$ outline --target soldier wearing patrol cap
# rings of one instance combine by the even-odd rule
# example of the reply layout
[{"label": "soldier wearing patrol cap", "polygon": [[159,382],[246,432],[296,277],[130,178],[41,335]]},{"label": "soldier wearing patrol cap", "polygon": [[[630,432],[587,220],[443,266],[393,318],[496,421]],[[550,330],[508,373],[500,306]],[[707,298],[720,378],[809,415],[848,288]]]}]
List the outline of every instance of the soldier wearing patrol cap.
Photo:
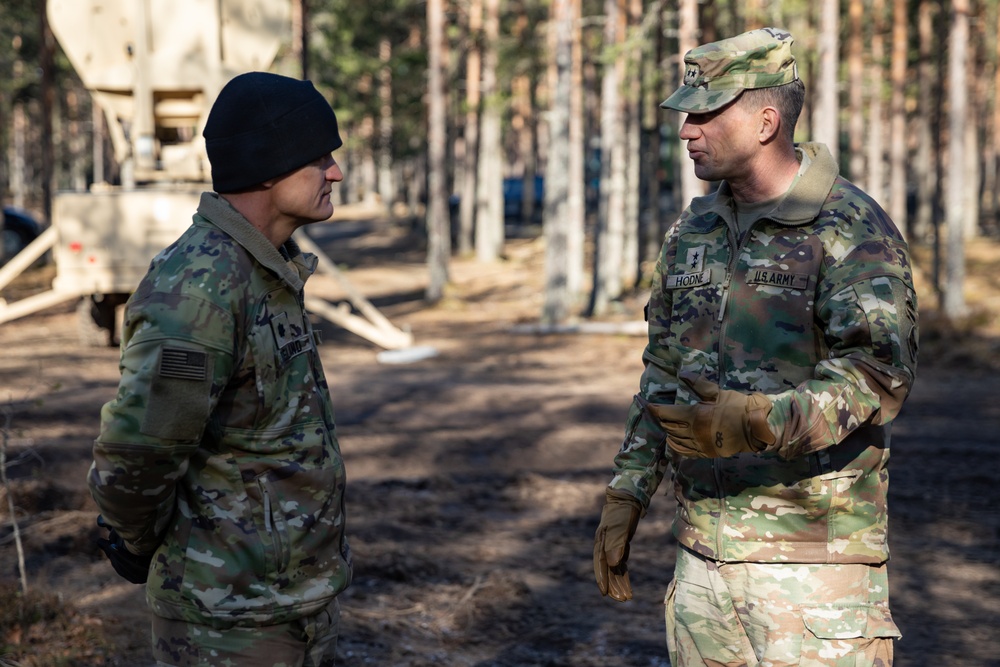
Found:
[{"label": "soldier wearing patrol cap", "polygon": [[840,176],[828,148],[817,143],[794,144],[794,128],[805,97],[787,32],[769,27],[696,48],[685,54],[683,85],[660,106],[688,113],[680,133],[700,179],[721,182],[715,193],[694,199],[667,233],[658,261],[647,310],[649,336],[644,355],[645,369],[631,407],[595,539],[594,568],[600,592],[622,602],[633,597],[626,560],[637,525],[668,470],[677,506],[673,528],[678,546],[674,576],[665,598],[668,649],[671,665],[890,665],[896,629],[888,605],[887,493],[890,428],[912,386],[916,372],[917,310],[907,246],[888,215],[864,192]]}]

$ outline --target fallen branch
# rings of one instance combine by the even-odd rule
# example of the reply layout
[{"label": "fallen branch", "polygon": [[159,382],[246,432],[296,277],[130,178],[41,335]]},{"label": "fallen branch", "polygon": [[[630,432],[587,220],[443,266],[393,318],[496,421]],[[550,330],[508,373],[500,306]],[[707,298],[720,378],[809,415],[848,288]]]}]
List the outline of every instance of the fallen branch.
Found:
[{"label": "fallen branch", "polygon": [[3,408],[4,420],[3,427],[0,431],[0,480],[6,493],[15,543],[18,556],[18,564],[22,590],[22,594],[27,594],[28,586],[26,574],[25,557],[16,515],[16,509],[7,474],[7,462],[6,458],[11,424],[13,416],[13,411],[9,402]]}]

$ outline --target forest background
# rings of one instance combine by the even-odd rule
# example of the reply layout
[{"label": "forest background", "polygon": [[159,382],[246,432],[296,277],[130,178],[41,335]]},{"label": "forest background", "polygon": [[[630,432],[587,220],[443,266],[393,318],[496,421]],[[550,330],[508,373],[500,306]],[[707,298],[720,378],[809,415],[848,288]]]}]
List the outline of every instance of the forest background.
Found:
[{"label": "forest background", "polygon": [[[313,80],[336,108],[347,147],[338,155],[348,179],[339,191],[342,201],[375,203],[426,228],[430,302],[440,299],[447,284],[449,257],[473,255],[485,263],[502,258],[510,224],[542,223],[547,245],[546,300],[539,317],[551,324],[605,313],[648,278],[665,229],[688,200],[711,186],[698,181],[677,132],[683,117],[657,106],[677,85],[683,53],[696,45],[767,25],[786,27],[796,38],[794,50],[809,95],[795,137],[827,143],[840,161],[842,172],[880,201],[914,246],[927,248],[933,261],[927,267],[944,315],[951,320],[966,318],[964,246],[985,235],[997,235],[1000,206],[996,196],[1000,150],[1000,106],[997,102],[1000,17],[997,0],[821,0],[680,1],[650,0],[429,0],[424,4],[399,0],[293,0],[293,29],[273,69]],[[45,225],[55,190],[84,190],[96,182],[117,182],[120,165],[113,164],[105,122],[48,28],[42,0],[3,0],[0,24],[0,190],[4,203],[33,210]],[[520,187],[522,196],[505,202],[505,188]]]}]

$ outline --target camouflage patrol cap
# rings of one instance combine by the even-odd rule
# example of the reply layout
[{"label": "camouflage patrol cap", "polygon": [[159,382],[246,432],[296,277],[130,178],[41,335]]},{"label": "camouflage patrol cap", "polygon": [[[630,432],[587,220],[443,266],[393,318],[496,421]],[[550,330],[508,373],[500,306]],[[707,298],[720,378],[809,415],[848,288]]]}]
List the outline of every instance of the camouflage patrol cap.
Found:
[{"label": "camouflage patrol cap", "polygon": [[797,67],[790,48],[794,40],[788,32],[775,28],[764,28],[744,33],[735,37],[703,45],[688,51],[684,58],[685,70],[683,85],[662,103],[661,107],[689,113],[706,113],[721,108],[736,99],[744,90],[771,87],[787,84],[798,79]]}]

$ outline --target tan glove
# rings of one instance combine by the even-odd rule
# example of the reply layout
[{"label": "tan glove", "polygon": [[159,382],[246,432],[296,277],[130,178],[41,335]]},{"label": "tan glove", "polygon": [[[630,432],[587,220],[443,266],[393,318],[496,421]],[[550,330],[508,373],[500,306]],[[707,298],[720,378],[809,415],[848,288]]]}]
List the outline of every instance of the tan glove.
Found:
[{"label": "tan glove", "polygon": [[643,507],[637,499],[627,492],[608,489],[606,493],[606,503],[602,511],[601,520],[595,535],[594,552],[594,565],[595,577],[602,596],[610,595],[615,600],[622,602],[632,599],[632,593],[627,566],[629,543],[635,532],[639,518],[643,512]]},{"label": "tan glove", "polygon": [[770,400],[762,393],[745,394],[731,390],[720,390],[718,385],[701,377],[694,379],[682,377],[702,401],[693,405],[659,405],[650,403],[647,408],[660,422],[667,433],[667,446],[682,456],[700,458],[730,457],[743,452],[758,452],[775,443],[775,437],[768,426],[767,419],[772,407]]}]

